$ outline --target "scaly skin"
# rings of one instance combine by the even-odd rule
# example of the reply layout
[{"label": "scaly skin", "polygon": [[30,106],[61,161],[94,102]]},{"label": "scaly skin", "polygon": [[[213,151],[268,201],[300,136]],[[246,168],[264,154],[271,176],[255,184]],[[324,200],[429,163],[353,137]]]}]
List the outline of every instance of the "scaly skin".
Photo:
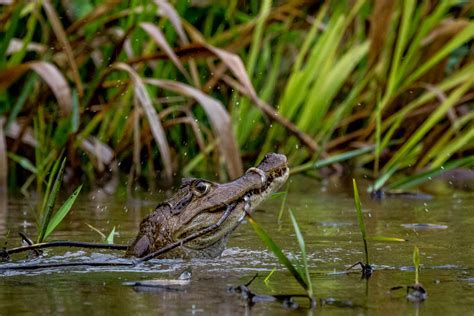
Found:
[{"label": "scaly skin", "polygon": [[230,235],[244,218],[246,212],[250,213],[266,198],[273,192],[279,189],[288,177],[289,171],[286,156],[279,154],[269,153],[257,167],[251,168],[242,176],[228,183],[220,184],[200,179],[185,179],[177,193],[171,198],[157,206],[156,210],[141,221],[139,233],[127,250],[127,256],[142,257],[157,250],[217,223],[228,206],[232,206],[233,210],[221,225],[211,232],[198,237],[162,255],[161,258],[206,258],[219,256],[224,249]]}]

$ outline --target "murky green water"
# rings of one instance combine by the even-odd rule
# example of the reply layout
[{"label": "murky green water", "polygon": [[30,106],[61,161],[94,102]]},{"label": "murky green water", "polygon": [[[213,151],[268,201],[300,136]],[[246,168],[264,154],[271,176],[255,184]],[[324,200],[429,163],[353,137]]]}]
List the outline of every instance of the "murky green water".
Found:
[{"label": "murky green water", "polygon": [[[316,296],[350,302],[352,306],[321,305],[309,312],[303,308],[296,310],[284,309],[280,303],[259,303],[249,309],[237,294],[227,292],[228,287],[245,283],[258,272],[260,276],[250,287],[257,294],[277,294],[302,293],[298,285],[266,249],[247,223],[243,223],[233,235],[223,257],[212,260],[158,260],[139,268],[93,268],[75,267],[32,271],[0,272],[0,315],[27,314],[180,314],[222,315],[248,312],[271,315],[296,313],[405,315],[410,314],[436,315],[443,314],[474,315],[474,197],[473,193],[457,192],[452,195],[429,199],[391,198],[380,201],[363,198],[368,234],[407,238],[407,243],[369,242],[371,260],[377,269],[367,282],[357,273],[346,274],[341,272],[354,263],[363,259],[362,244],[353,204],[350,181],[325,184],[303,178],[293,178],[287,203],[295,213],[305,236]],[[86,241],[100,241],[100,237],[85,224],[89,223],[107,233],[116,225],[115,243],[126,243],[133,238],[141,218],[153,209],[161,198],[150,194],[139,200],[128,201],[124,199],[108,198],[99,200],[98,196],[84,195],[51,239],[70,239]],[[19,241],[15,234],[20,231],[35,237],[34,218],[31,203],[22,197],[11,198],[0,203],[0,235],[4,236],[10,231],[9,247],[17,246]],[[273,199],[261,206],[255,217],[290,255],[297,258],[299,253],[291,223],[285,213],[281,226],[276,222],[281,200]],[[429,295],[427,300],[419,304],[406,301],[403,290],[390,294],[390,287],[414,284],[412,256],[414,245],[420,248],[423,267],[420,278]],[[175,278],[180,271],[192,266],[192,279],[190,285],[168,289],[138,289],[123,285],[125,281]],[[46,262],[92,260],[114,260],[113,252],[55,249],[47,251],[48,257],[39,261]],[[266,285],[262,280],[273,268],[277,269]],[[424,228],[414,225],[419,223],[438,225]]]}]

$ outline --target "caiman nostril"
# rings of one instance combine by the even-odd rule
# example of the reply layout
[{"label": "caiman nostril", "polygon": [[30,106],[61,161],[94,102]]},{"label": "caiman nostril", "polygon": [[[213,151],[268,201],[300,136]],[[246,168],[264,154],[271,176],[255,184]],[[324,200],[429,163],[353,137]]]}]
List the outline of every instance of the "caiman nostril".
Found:
[{"label": "caiman nostril", "polygon": [[265,185],[267,181],[267,177],[264,171],[260,169],[255,167],[252,167],[248,169],[246,173],[253,172],[254,172],[261,176],[260,177],[263,186],[264,185]]}]

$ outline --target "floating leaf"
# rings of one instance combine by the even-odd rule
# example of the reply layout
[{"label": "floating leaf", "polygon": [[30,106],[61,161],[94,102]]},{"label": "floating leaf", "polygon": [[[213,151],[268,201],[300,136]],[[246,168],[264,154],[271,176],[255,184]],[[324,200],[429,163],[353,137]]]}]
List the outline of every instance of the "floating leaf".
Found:
[{"label": "floating leaf", "polygon": [[377,236],[367,236],[366,239],[369,240],[374,241],[378,241],[387,242],[385,241],[392,242],[405,242],[408,240],[404,239],[395,237]]}]

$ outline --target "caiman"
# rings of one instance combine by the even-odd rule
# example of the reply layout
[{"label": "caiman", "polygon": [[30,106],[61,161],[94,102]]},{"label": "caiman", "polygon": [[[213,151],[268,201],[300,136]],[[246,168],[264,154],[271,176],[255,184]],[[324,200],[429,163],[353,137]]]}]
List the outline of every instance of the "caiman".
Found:
[{"label": "caiman", "polygon": [[[181,186],[175,195],[157,206],[155,211],[142,220],[138,234],[127,250],[127,256],[143,257],[155,251],[215,225],[215,229],[191,240],[161,255],[160,258],[213,258],[219,256],[225,248],[228,238],[244,218],[247,213],[251,213],[258,205],[287,180],[289,173],[286,156],[269,152],[258,166],[250,168],[244,175],[230,182],[221,184],[197,178],[184,179]],[[225,212],[226,218],[222,221]]]}]

